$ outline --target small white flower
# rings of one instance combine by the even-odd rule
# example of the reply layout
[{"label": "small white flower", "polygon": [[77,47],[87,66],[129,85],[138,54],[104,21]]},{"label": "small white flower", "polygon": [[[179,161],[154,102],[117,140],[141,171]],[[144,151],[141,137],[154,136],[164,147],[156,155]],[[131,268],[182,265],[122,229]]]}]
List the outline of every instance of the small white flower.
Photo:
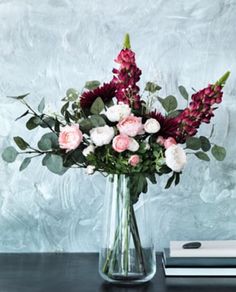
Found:
[{"label": "small white flower", "polygon": [[88,165],[86,169],[86,173],[89,175],[93,174],[95,170],[95,166],[91,165]]},{"label": "small white flower", "polygon": [[110,106],[112,107],[109,107],[105,113],[105,114],[110,121],[113,122],[117,122],[123,119],[124,118],[129,116],[131,112],[131,107],[130,109],[129,105],[121,103],[121,104]]},{"label": "small white flower", "polygon": [[177,144],[178,145],[173,144],[165,151],[165,155],[166,159],[165,158],[166,164],[166,165],[171,169],[176,172],[180,172],[183,169],[187,162],[187,158],[184,150]]},{"label": "small white flower", "polygon": [[82,152],[82,153],[86,158],[90,153],[94,153],[95,148],[94,145],[90,144],[89,146],[85,148]]},{"label": "small white flower", "polygon": [[149,119],[145,122],[144,127],[145,132],[152,134],[153,133],[157,133],[160,129],[161,128],[159,123],[156,119],[152,118]]},{"label": "small white flower", "polygon": [[139,144],[138,143],[134,138],[130,138],[129,147],[128,145],[128,150],[133,151],[131,152],[136,152],[139,148]]},{"label": "small white flower", "polygon": [[114,131],[113,127],[110,127],[106,125],[102,127],[92,128],[94,129],[90,130],[90,137],[93,143],[97,146],[102,146],[110,143],[115,134]]}]

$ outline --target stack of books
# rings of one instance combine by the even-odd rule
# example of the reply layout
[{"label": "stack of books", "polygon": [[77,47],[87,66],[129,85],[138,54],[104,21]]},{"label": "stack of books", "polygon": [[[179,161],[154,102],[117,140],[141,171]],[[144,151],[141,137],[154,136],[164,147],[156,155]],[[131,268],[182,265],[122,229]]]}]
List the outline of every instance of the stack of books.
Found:
[{"label": "stack of books", "polygon": [[169,248],[164,249],[163,256],[163,265],[166,276],[230,276],[236,276],[236,239],[231,241],[200,241],[201,246],[197,248],[192,248],[184,249],[182,246],[189,242],[177,241],[172,241]]}]

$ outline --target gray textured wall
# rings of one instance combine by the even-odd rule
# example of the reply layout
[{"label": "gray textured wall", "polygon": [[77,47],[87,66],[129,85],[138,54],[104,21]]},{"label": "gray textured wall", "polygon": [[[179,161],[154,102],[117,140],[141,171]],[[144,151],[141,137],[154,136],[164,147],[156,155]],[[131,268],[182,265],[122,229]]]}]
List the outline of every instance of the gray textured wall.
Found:
[{"label": "gray textured wall", "polygon": [[[155,186],[150,187],[152,204],[151,206],[153,219],[150,223],[154,229],[154,237],[157,250],[168,244],[170,239],[236,239],[236,171],[235,156],[236,108],[235,90],[236,78],[236,0],[182,0],[178,1],[170,0],[123,0],[119,1],[65,0],[0,0],[0,149],[8,145],[15,134],[22,135],[27,140],[36,140],[40,135],[40,131],[30,133],[25,131],[23,121],[16,123],[13,118],[22,112],[24,108],[4,97],[29,92],[33,94],[28,98],[35,107],[44,95],[52,111],[60,107],[60,99],[68,87],[81,88],[86,80],[99,79],[103,81],[110,79],[113,66],[113,60],[119,50],[124,33],[130,32],[139,67],[143,70],[143,83],[148,80],[157,80],[163,87],[162,93],[177,94],[177,86],[182,83],[191,91],[191,86],[198,89],[215,80],[227,70],[231,70],[232,74],[225,90],[224,101],[214,120],[216,130],[214,135],[215,141],[223,144],[227,147],[228,157],[223,163],[213,161],[209,164],[190,158],[180,185],[167,191],[163,191],[163,179]],[[70,171],[63,177],[58,177],[50,173],[36,161],[23,173],[18,172],[20,160],[14,164],[8,165],[0,161],[0,251],[19,252],[30,251],[89,251],[98,249],[104,187],[105,179],[98,174],[91,177],[84,175],[83,171]],[[210,127],[202,127],[202,132],[206,134],[210,132]]]}]

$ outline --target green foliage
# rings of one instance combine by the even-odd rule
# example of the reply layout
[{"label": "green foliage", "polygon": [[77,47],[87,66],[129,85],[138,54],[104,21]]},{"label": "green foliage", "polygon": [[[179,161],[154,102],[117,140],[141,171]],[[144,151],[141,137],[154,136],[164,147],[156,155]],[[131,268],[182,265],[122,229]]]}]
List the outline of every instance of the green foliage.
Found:
[{"label": "green foliage", "polygon": [[68,89],[66,92],[66,96],[68,101],[72,102],[78,99],[79,94],[77,90],[72,88]]},{"label": "green foliage", "polygon": [[22,150],[24,150],[28,148],[29,144],[22,138],[18,136],[13,138],[17,146]]},{"label": "green foliage", "polygon": [[155,92],[160,90],[161,88],[160,86],[153,82],[147,82],[144,90],[149,92],[151,93],[155,93]]},{"label": "green foliage", "polygon": [[177,100],[174,96],[170,95],[168,96],[167,97],[163,99],[163,98],[158,97],[158,99],[162,106],[166,111],[168,113],[175,110],[177,107]]},{"label": "green foliage", "polygon": [[131,195],[132,202],[133,204],[137,202],[138,198],[141,193],[146,193],[147,191],[147,186],[148,188],[147,182],[147,178],[146,180],[145,174],[139,173],[134,174],[136,175],[131,175],[129,176],[130,180],[129,183]]},{"label": "green foliage", "polygon": [[199,159],[205,161],[210,161],[210,159],[208,155],[204,152],[200,151],[197,152],[193,154]]},{"label": "green foliage", "polygon": [[170,112],[168,115],[169,118],[174,118],[180,115],[180,113],[184,110],[177,110]]},{"label": "green foliage", "polygon": [[89,118],[84,119],[79,123],[80,125],[80,129],[84,132],[88,133],[92,128],[104,126],[107,124],[101,115],[93,115]]},{"label": "green foliage", "polygon": [[54,154],[48,154],[50,153],[46,154],[44,158],[43,159],[42,164],[48,168],[48,170],[54,173],[59,175],[63,175],[68,169],[69,168],[64,167],[63,162],[63,160],[61,156]]},{"label": "green foliage", "polygon": [[16,121],[22,118],[28,114],[29,112],[29,110],[26,111],[21,115],[14,120]]},{"label": "green foliage", "polygon": [[19,100],[23,99],[31,93],[27,93],[19,96],[7,96],[10,98],[14,99]]},{"label": "green foliage", "polygon": [[210,150],[211,146],[209,139],[204,136],[200,136],[199,138],[201,143],[201,147],[204,152],[206,152]]},{"label": "green foliage", "polygon": [[91,80],[93,81],[88,81],[86,82],[84,87],[89,90],[93,90],[100,86],[100,82],[96,80]]},{"label": "green foliage", "polygon": [[28,130],[32,130],[39,126],[41,123],[41,122],[40,118],[39,118],[35,116],[31,117],[26,123],[26,126]]},{"label": "green foliage", "polygon": [[179,183],[180,179],[180,173],[173,172],[172,177],[171,175],[167,181],[165,188],[166,189],[170,188],[170,187],[175,180],[175,185],[177,185]]},{"label": "green foliage", "polygon": [[31,162],[31,158],[29,157],[28,157],[24,159],[21,164],[19,170],[22,171],[26,168],[27,168],[27,167],[30,163]]},{"label": "green foliage", "polygon": [[178,88],[180,93],[185,100],[188,100],[189,95],[188,94],[188,93],[185,88],[184,86],[180,85]]},{"label": "green foliage", "polygon": [[219,161],[223,161],[224,160],[226,156],[226,152],[225,148],[217,145],[214,145],[211,150],[211,152],[215,159]]},{"label": "green foliage", "polygon": [[105,106],[103,101],[99,96],[93,103],[90,109],[91,113],[97,115],[105,108]]},{"label": "green foliage", "polygon": [[127,33],[126,33],[123,44],[124,49],[130,49],[131,47],[129,34]]},{"label": "green foliage", "polygon": [[38,148],[43,151],[46,151],[52,149],[58,149],[59,147],[58,141],[58,137],[55,133],[51,132],[52,133],[47,133],[42,136],[38,143]]},{"label": "green foliage", "polygon": [[14,147],[10,146],[6,148],[5,148],[2,154],[2,159],[7,162],[10,163],[14,162],[16,158],[19,153],[18,152]]},{"label": "green foliage", "polygon": [[188,139],[187,137],[186,143],[186,147],[193,150],[199,150],[201,147],[201,140],[199,138],[195,137],[189,137]]},{"label": "green foliage", "polygon": [[45,99],[43,98],[38,106],[38,110],[40,113],[44,113],[43,112],[45,108]]}]

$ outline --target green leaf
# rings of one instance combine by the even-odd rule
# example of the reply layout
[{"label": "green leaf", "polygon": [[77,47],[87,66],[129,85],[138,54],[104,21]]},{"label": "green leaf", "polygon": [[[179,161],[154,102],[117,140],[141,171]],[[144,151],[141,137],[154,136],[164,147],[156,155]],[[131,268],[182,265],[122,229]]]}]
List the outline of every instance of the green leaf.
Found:
[{"label": "green leaf", "polygon": [[100,83],[100,82],[96,80],[91,80],[93,81],[88,81],[86,82],[84,87],[89,90],[92,90],[98,87],[99,87]]},{"label": "green leaf", "polygon": [[200,136],[199,138],[201,142],[201,147],[204,152],[206,152],[210,150],[211,146],[210,141],[204,136]]},{"label": "green leaf", "polygon": [[18,152],[14,147],[10,146],[6,148],[5,148],[2,154],[2,159],[7,162],[10,163],[14,162],[16,158],[19,153]]},{"label": "green leaf", "polygon": [[163,107],[166,111],[167,112],[174,111],[177,107],[177,100],[174,96],[170,95],[168,96],[167,97],[163,99],[159,97],[158,98],[159,101]]},{"label": "green leaf", "polygon": [[97,114],[98,114],[103,110],[105,106],[103,100],[102,101],[101,97],[97,97],[95,101],[93,103],[90,109],[91,113],[96,115]]},{"label": "green leaf", "polygon": [[70,167],[75,164],[78,163],[83,163],[85,162],[85,158],[82,153],[81,150],[82,149],[77,149],[73,151],[66,154],[66,156],[64,158],[64,163],[63,161],[64,166],[69,167]]},{"label": "green leaf", "polygon": [[71,88],[66,91],[66,95],[69,101],[73,102],[74,101],[78,98],[79,94],[77,90],[72,88]]},{"label": "green leaf", "polygon": [[185,88],[184,86],[180,85],[178,88],[180,93],[185,100],[188,100],[189,95],[188,94],[188,93]]},{"label": "green leaf", "polygon": [[149,180],[154,184],[158,183],[157,182],[155,173],[151,173],[146,175]]},{"label": "green leaf", "polygon": [[64,115],[64,114],[67,110],[69,106],[69,102],[67,102],[62,106],[61,110],[61,114]]},{"label": "green leaf", "polygon": [[152,93],[156,93],[155,92],[160,90],[161,88],[160,86],[153,82],[147,82],[144,90]]},{"label": "green leaf", "polygon": [[39,126],[43,128],[48,128],[48,126],[53,127],[54,127],[55,123],[55,119],[52,117],[45,117],[43,118],[42,119],[42,120],[38,118],[37,117],[39,125]]},{"label": "green leaf", "polygon": [[175,172],[175,186],[179,184],[180,180],[180,173]]},{"label": "green leaf", "polygon": [[32,117],[27,121],[26,126],[28,130],[30,130],[34,129],[40,125],[41,121],[38,117]]},{"label": "green leaf", "polygon": [[205,153],[200,151],[193,154],[199,159],[205,161],[210,161],[210,159],[208,155]]},{"label": "green leaf", "polygon": [[172,173],[174,174],[170,177],[169,178],[167,181],[165,188],[166,189],[170,188],[171,185],[175,179],[175,173]]},{"label": "green leaf", "polygon": [[24,159],[20,166],[19,170],[22,171],[30,164],[31,160],[31,159],[32,158],[28,157]]},{"label": "green leaf", "polygon": [[195,137],[189,137],[188,139],[187,137],[186,143],[186,147],[193,150],[197,150],[201,148],[201,142],[199,138]]},{"label": "green leaf", "polygon": [[47,154],[43,160],[43,165],[45,165],[48,169],[49,170],[54,173],[60,175],[62,175],[69,169],[65,167],[63,165],[63,160],[61,156],[54,154]]},{"label": "green leaf", "polygon": [[28,149],[26,148],[30,145],[25,141],[24,140],[24,139],[18,136],[13,138],[17,146],[22,150]]},{"label": "green leaf", "polygon": [[91,120],[88,118],[86,118],[79,122],[80,128],[82,131],[83,132],[89,132],[93,127]]},{"label": "green leaf", "polygon": [[7,96],[10,98],[17,99],[18,100],[23,99],[31,93],[26,93],[26,94],[18,96]]},{"label": "green leaf", "polygon": [[55,133],[45,133],[41,138],[38,143],[38,148],[43,151],[46,151],[52,149],[57,149],[59,148],[58,137]]},{"label": "green leaf", "polygon": [[44,113],[43,112],[45,108],[45,99],[43,98],[38,106],[38,110],[40,113]]},{"label": "green leaf", "polygon": [[168,118],[174,118],[180,115],[180,113],[184,110],[177,110],[173,111],[168,114]]},{"label": "green leaf", "polygon": [[29,112],[29,110],[28,110],[21,115],[14,120],[16,121],[27,115]]},{"label": "green leaf", "polygon": [[225,148],[217,145],[214,145],[211,150],[211,152],[215,159],[219,161],[223,161],[224,160],[226,155],[226,151]]},{"label": "green leaf", "polygon": [[98,115],[92,115],[90,118],[91,123],[92,127],[101,127],[106,125],[106,123],[104,119],[103,120],[102,116]]}]

